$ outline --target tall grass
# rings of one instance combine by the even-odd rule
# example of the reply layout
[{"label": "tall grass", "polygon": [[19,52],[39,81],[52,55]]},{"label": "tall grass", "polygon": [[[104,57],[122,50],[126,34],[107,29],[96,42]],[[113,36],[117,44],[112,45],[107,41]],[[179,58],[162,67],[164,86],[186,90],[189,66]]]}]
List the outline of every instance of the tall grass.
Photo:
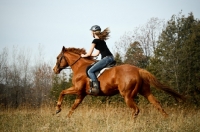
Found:
[{"label": "tall grass", "polygon": [[0,132],[7,132],[44,132],[200,132],[200,111],[196,109],[190,108],[181,108],[177,106],[172,108],[166,107],[165,106],[165,110],[169,113],[169,117],[165,118],[154,108],[150,105],[139,105],[140,109],[140,113],[136,119],[132,119],[132,110],[126,107],[123,107],[119,105],[109,105],[103,104],[99,105],[95,105],[81,104],[76,110],[73,114],[71,118],[66,117],[70,107],[63,105],[62,110],[58,115],[54,115],[55,111],[54,107],[49,106],[45,106],[39,109],[20,108],[15,110],[11,109],[0,111]]}]

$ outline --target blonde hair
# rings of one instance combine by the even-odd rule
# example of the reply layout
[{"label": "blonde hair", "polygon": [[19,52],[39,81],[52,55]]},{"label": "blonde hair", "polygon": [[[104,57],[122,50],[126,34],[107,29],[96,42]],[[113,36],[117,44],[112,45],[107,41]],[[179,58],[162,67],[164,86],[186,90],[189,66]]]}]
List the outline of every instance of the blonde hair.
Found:
[{"label": "blonde hair", "polygon": [[101,33],[101,31],[94,31],[94,34],[98,36],[99,38],[99,39],[103,40],[107,40],[110,36],[109,34],[110,32],[109,28],[104,29]]}]

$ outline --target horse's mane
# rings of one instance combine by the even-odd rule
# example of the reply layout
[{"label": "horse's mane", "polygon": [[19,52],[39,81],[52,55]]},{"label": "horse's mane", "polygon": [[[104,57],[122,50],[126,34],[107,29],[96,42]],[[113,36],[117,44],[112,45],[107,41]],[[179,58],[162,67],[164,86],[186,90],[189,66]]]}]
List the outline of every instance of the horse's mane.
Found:
[{"label": "horse's mane", "polygon": [[65,49],[67,53],[68,52],[73,52],[73,53],[81,55],[82,54],[86,54],[86,52],[84,48],[75,48],[71,47],[73,48],[67,48]]},{"label": "horse's mane", "polygon": [[[71,47],[73,48],[65,48],[66,52],[72,52],[79,55],[84,54],[86,54],[86,50],[83,48],[77,48]],[[94,59],[91,55],[90,57],[86,57],[87,59],[94,60]]]}]

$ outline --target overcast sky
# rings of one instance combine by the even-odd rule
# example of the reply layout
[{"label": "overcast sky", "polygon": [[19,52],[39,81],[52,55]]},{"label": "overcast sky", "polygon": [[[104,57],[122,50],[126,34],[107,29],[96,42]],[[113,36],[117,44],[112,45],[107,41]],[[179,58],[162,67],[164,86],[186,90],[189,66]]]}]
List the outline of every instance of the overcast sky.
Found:
[{"label": "overcast sky", "polygon": [[102,29],[109,27],[111,31],[111,36],[107,43],[112,52],[115,42],[119,41],[121,36],[128,31],[132,31],[136,27],[143,25],[152,17],[157,17],[166,21],[170,19],[173,14],[177,15],[182,10],[183,14],[187,16],[189,12],[193,12],[195,18],[200,18],[200,0],[129,0],[100,0],[102,1],[94,0],[0,0],[0,53],[5,46],[9,49],[16,45],[20,49],[26,48],[31,49],[32,54],[36,53],[40,44],[43,49],[44,55],[47,60],[55,59],[61,50],[62,46],[89,49],[91,43],[93,39],[89,30],[92,25],[100,25]]}]

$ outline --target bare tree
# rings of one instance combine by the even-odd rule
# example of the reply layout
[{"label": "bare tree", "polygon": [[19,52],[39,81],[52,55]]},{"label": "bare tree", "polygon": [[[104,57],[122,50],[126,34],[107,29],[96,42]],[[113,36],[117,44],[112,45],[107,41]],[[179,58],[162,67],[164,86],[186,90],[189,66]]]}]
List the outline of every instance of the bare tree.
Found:
[{"label": "bare tree", "polygon": [[114,53],[117,54],[118,54],[123,58],[121,58],[123,62],[125,60],[125,56],[128,49],[130,45],[130,44],[134,42],[134,37],[132,32],[125,32],[123,36],[121,38],[120,36],[120,41],[115,43]]},{"label": "bare tree", "polygon": [[135,28],[134,33],[135,38],[134,39],[140,43],[142,47],[143,51],[146,56],[152,56],[154,52],[156,47],[157,47],[157,42],[158,38],[161,33],[162,30],[165,25],[163,20],[162,20],[154,17],[150,19],[145,25],[138,28]]},{"label": "bare tree", "polygon": [[0,53],[0,83],[6,84],[7,82],[7,77],[8,73],[7,75],[8,65],[8,51],[5,47],[2,51],[2,53]]},{"label": "bare tree", "polygon": [[36,63],[35,63],[34,67],[33,67],[31,72],[33,81],[32,82],[32,98],[33,96],[34,100],[32,100],[36,106],[40,107],[42,104],[48,101],[49,101],[50,92],[52,87],[52,77],[53,71],[51,65],[45,62],[43,55],[44,55],[42,50],[45,49],[41,46],[39,46],[39,51],[38,49],[39,55],[39,57],[37,58],[35,58]]},{"label": "bare tree", "polygon": [[146,60],[148,60],[147,57],[148,58],[153,55],[156,47],[157,47],[157,43],[158,37],[162,30],[165,25],[164,24],[164,20],[161,20],[157,18],[152,18],[143,26],[137,27],[132,31],[134,32],[126,32],[120,39],[120,41],[115,43],[115,48],[114,50],[115,52],[120,54],[123,58],[124,61],[125,59],[125,55],[131,44],[132,44],[135,42],[139,42],[140,44],[140,48],[143,49],[143,52],[145,56],[146,56]]},{"label": "bare tree", "polygon": [[52,68],[48,64],[44,62],[44,63],[35,67],[34,68],[32,72],[33,76],[33,90],[35,98],[35,102],[34,100],[36,106],[40,106],[43,102],[44,103],[49,100],[49,96],[52,85],[52,73],[53,75]]},{"label": "bare tree", "polygon": [[9,107],[8,106],[8,96],[7,98],[8,92],[6,86],[8,79],[8,60],[7,62],[8,58],[8,51],[5,47],[2,51],[2,53],[0,53],[0,107],[5,108]]}]

